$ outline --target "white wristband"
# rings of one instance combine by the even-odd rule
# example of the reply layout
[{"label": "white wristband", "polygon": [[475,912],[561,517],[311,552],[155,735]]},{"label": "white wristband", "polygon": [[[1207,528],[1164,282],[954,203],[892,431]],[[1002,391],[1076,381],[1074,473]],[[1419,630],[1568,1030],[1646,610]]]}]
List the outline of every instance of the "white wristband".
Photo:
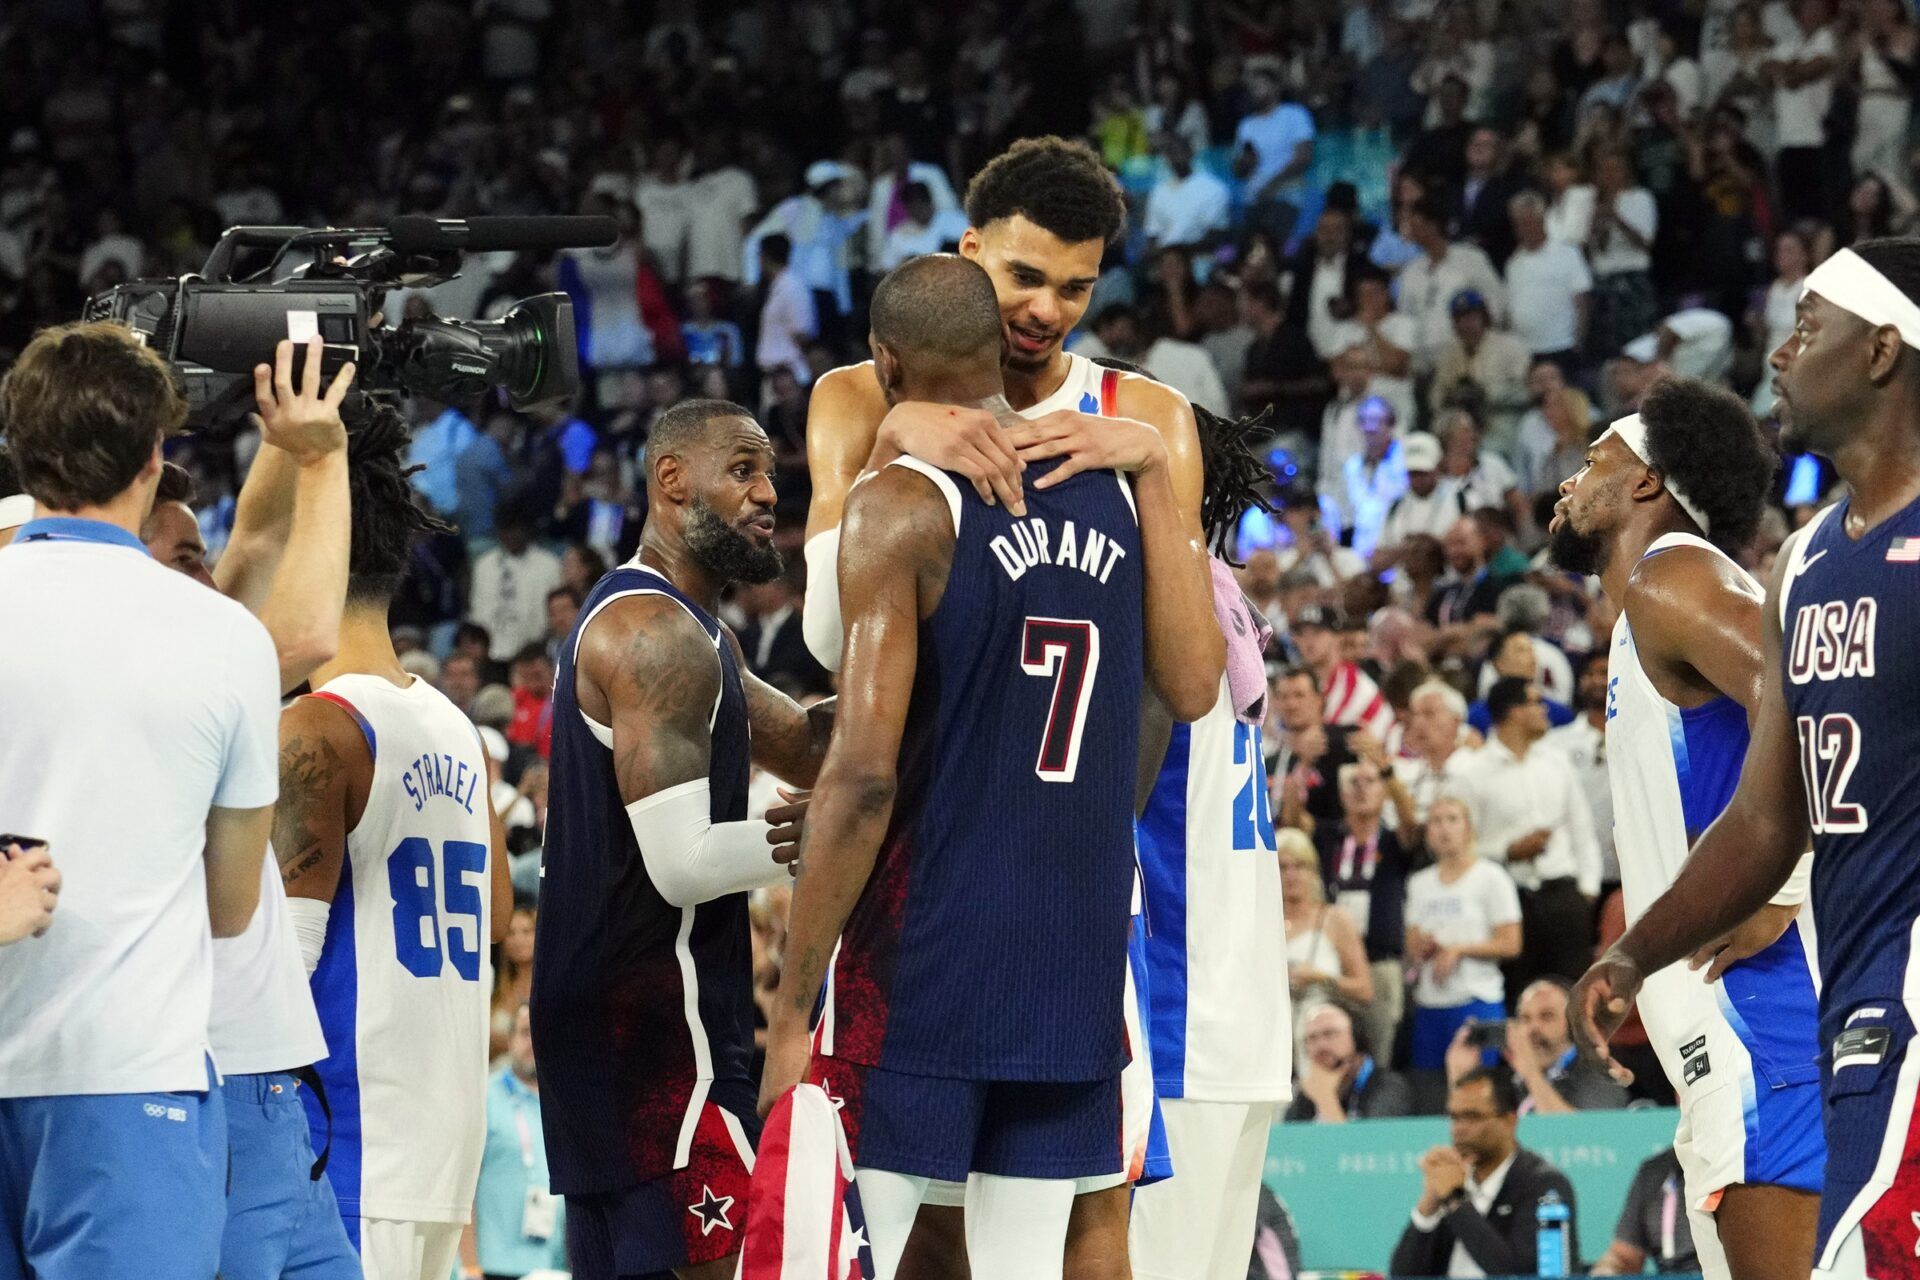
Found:
[{"label": "white wristband", "polygon": [[772,861],[773,846],[767,840],[770,824],[761,819],[715,824],[711,821],[710,783],[704,777],[671,787],[625,806],[649,877],[663,898],[674,907],[685,907],[772,884],[786,875],[785,867]]},{"label": "white wristband", "polygon": [[1804,903],[1810,887],[1811,865],[1813,855],[1810,851],[1802,855],[1789,877],[1778,892],[1770,900],[1770,906],[1798,906]]},{"label": "white wristband", "polygon": [[331,907],[331,902],[307,897],[289,895],[286,900],[288,913],[300,950],[303,963],[309,976],[315,971],[323,950]]},{"label": "white wristband", "polygon": [[807,583],[802,620],[802,633],[808,648],[816,660],[829,670],[837,672],[841,666],[844,640],[842,615],[837,583],[837,558],[840,541],[840,528],[836,526],[807,540],[804,549],[804,557],[807,568]]}]

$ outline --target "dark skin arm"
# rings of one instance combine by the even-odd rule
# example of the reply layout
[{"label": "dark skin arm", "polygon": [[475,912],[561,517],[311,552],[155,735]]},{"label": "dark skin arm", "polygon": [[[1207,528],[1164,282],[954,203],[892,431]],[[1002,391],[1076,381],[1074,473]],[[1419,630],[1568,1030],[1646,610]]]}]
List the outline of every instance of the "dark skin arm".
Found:
[{"label": "dark skin arm", "polygon": [[752,761],[782,780],[802,788],[812,786],[820,770],[833,729],[836,700],[828,699],[805,708],[749,670],[737,639],[728,628],[727,641],[733,646],[742,676],[751,727]]},{"label": "dark skin arm", "polygon": [[320,698],[300,698],[283,710],[280,723],[280,795],[274,815],[272,843],[287,895],[331,902],[337,892],[348,838],[365,810],[374,765],[361,732],[342,708]]},{"label": "dark skin arm", "polygon": [[622,801],[630,804],[666,789],[707,776],[711,751],[709,717],[720,692],[720,664],[710,639],[683,607],[661,595],[622,597],[606,607],[582,634],[576,670],[578,700],[587,715],[613,729],[615,769]]},{"label": "dark skin arm", "polygon": [[[1765,679],[1762,627],[1763,597],[1731,563],[1702,549],[1679,546],[1639,562],[1629,580],[1625,606],[1642,664],[1662,696],[1679,706],[1697,706],[1723,693],[1743,705],[1751,729],[1760,711]],[[1767,904],[1728,935],[1695,952],[1692,967],[1710,966],[1705,980],[1716,981],[1730,965],[1759,953],[1779,938],[1799,913],[1799,906]]]},{"label": "dark skin arm", "polygon": [[802,843],[800,872],[790,913],[786,960],[772,1015],[760,1102],[763,1116],[786,1090],[804,1078],[810,1057],[808,1019],[838,938],[871,873],[891,817],[897,782],[897,761],[917,667],[919,624],[939,602],[952,561],[954,530],[944,499],[924,476],[893,467],[858,489],[849,500],[838,568],[847,633],[839,722],[820,775]]},{"label": "dark skin arm", "polygon": [[[1675,882],[1581,979],[1568,1006],[1573,1039],[1584,1049],[1610,1062],[1605,1043],[1624,1019],[1645,978],[1729,932],[1762,908],[1786,881],[1809,844],[1810,832],[1796,736],[1779,678],[1766,680],[1738,787],[1726,810],[1700,837]],[[1782,633],[1778,618],[1778,599],[1792,546],[1791,541],[1778,558],[1763,612],[1762,672],[1779,673]]]}]

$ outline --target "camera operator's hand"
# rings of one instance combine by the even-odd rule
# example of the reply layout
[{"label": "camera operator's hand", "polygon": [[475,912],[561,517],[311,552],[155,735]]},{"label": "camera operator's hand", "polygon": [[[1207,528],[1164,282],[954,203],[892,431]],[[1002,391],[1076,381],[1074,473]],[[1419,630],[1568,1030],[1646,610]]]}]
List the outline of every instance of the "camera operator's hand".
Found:
[{"label": "camera operator's hand", "polygon": [[293,382],[294,345],[289,339],[277,343],[273,369],[264,364],[255,366],[254,378],[259,424],[263,441],[289,452],[302,466],[346,447],[346,433],[339,409],[357,371],[352,362],[341,368],[323,394],[320,385],[324,344],[318,335],[308,340],[300,389],[296,392]]}]

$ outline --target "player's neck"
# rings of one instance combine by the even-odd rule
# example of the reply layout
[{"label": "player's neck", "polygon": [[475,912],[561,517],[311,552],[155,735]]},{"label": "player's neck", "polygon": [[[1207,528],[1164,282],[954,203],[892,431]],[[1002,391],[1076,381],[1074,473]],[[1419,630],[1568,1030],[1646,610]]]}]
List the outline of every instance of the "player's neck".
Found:
[{"label": "player's neck", "polygon": [[1851,489],[1846,534],[1858,538],[1920,497],[1920,437],[1916,437],[1907,408],[1903,404],[1899,409],[1882,412],[1833,451],[1831,457],[1840,476]]},{"label": "player's neck", "polygon": [[1071,363],[1068,353],[1063,349],[1055,352],[1052,358],[1038,371],[1030,371],[1003,365],[1002,374],[1006,398],[1015,411],[1024,412],[1056,392],[1066,379]]},{"label": "player's neck", "polygon": [[136,485],[129,488],[103,504],[85,504],[69,510],[55,510],[37,502],[33,518],[61,518],[89,520],[107,524],[127,532],[138,538],[153,504],[153,492]]},{"label": "player's neck", "polygon": [[317,689],[339,675],[356,674],[376,676],[402,687],[409,685],[413,679],[401,666],[391,640],[386,604],[364,605],[349,601],[342,617],[338,644],[334,658],[315,671],[310,678],[310,686]]},{"label": "player's neck", "polygon": [[1006,382],[998,368],[927,378],[902,387],[899,399],[938,404],[993,408],[995,403],[1009,403]]},{"label": "player's neck", "polygon": [[[1603,591],[1616,608],[1625,609],[1628,588],[1633,572],[1655,541],[1670,533],[1693,532],[1692,527],[1676,512],[1670,517],[1654,509],[1643,518],[1631,520],[1619,530],[1608,553],[1607,562],[1599,575]],[[1641,505],[1656,507],[1672,504],[1654,503]]]},{"label": "player's neck", "polygon": [[657,526],[650,522],[643,533],[638,559],[645,565],[665,577],[681,592],[709,614],[717,613],[720,595],[725,585],[700,563],[683,541],[670,540]]}]

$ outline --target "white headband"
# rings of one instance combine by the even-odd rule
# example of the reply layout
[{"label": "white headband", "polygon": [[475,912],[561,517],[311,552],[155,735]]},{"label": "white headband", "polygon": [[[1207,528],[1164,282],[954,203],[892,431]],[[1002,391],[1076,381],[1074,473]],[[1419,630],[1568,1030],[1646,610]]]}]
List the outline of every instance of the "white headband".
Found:
[{"label": "white headband", "polygon": [[1832,304],[1855,315],[1874,326],[1890,325],[1898,330],[1905,345],[1920,349],[1920,307],[1873,266],[1850,249],[1841,249],[1816,268],[1805,280],[1801,296],[1816,292]]},{"label": "white headband", "polygon": [[25,524],[33,518],[35,503],[33,498],[26,494],[19,494],[10,497],[0,498],[0,533]]},{"label": "white headband", "polygon": [[[1637,413],[1615,421],[1601,438],[1613,437],[1618,439],[1643,463],[1653,466],[1648,450],[1646,425]],[[1709,523],[1705,514],[1670,477],[1662,473],[1662,479],[1668,493],[1704,534],[1709,532]]]}]

